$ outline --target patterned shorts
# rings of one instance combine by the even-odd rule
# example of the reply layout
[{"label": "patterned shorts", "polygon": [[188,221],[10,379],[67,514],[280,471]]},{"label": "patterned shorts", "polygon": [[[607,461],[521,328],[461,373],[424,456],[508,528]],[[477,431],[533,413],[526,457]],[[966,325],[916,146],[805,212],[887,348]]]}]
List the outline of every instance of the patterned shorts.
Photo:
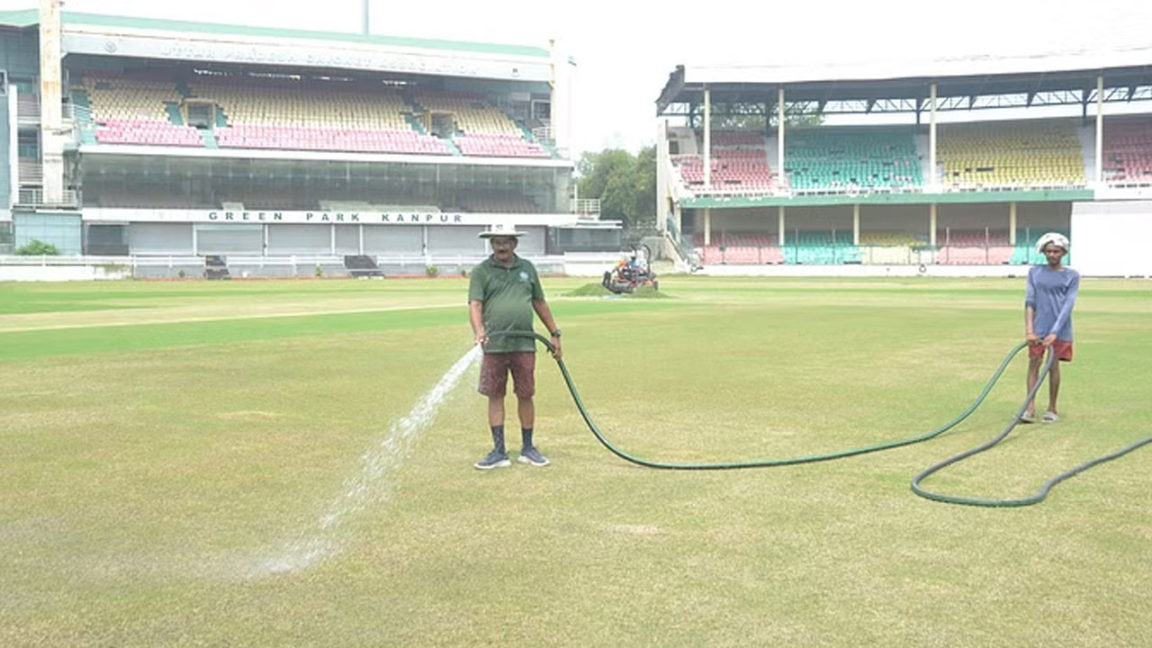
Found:
[{"label": "patterned shorts", "polygon": [[521,398],[530,398],[534,396],[535,388],[534,373],[536,352],[511,352],[507,353],[484,353],[481,366],[478,391],[485,396],[494,397],[504,397],[506,393],[508,374],[511,373],[514,381],[514,393]]}]

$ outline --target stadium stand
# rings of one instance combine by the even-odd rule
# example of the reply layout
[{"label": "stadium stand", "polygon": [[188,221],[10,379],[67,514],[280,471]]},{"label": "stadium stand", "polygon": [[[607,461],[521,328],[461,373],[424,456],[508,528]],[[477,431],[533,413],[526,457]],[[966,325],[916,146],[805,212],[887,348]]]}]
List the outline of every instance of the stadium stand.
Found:
[{"label": "stadium stand", "polygon": [[722,242],[704,246],[702,236],[698,234],[694,237],[695,247],[700,250],[701,262],[707,264],[726,264],[739,265],[762,264],[784,264],[784,256],[775,235],[745,234],[727,234],[722,237]]},{"label": "stadium stand", "polygon": [[1143,186],[1152,184],[1152,119],[1145,117],[1131,119],[1116,119],[1106,122],[1104,129],[1103,154],[1103,175],[1105,182],[1116,185]]},{"label": "stadium stand", "polygon": [[[773,188],[775,179],[768,162],[765,137],[761,132],[744,130],[716,130],[711,135],[712,158],[711,163],[711,181],[713,190],[769,191]],[[691,188],[700,189],[704,187],[704,165],[702,156],[693,154],[672,155],[673,165],[677,168],[683,181]],[[703,150],[702,139],[698,149]]]},{"label": "stadium stand", "polygon": [[1009,234],[1007,230],[953,230],[937,232],[937,240],[939,245],[936,256],[937,263],[944,265],[996,265],[1009,263],[1015,250],[1009,242]]},{"label": "stadium stand", "polygon": [[[554,155],[510,117],[478,96],[422,91],[413,94],[413,105],[397,90],[343,82],[245,76],[205,75],[185,83],[153,73],[86,73],[70,90],[88,104],[97,142],[107,144],[138,144],[162,146],[206,146],[228,148],[365,152],[447,156],[457,154],[478,157],[550,158]],[[183,123],[183,117],[190,104],[214,106],[214,118],[201,131]]]},{"label": "stadium stand", "polygon": [[1087,182],[1080,139],[1072,120],[1052,120],[1040,122],[1019,121],[1015,122],[944,124],[939,129],[938,159],[943,184],[956,189],[970,189],[1000,187],[1051,187],[1084,186]]},{"label": "stadium stand", "polygon": [[496,157],[528,157],[547,158],[552,156],[539,143],[525,140],[521,137],[516,136],[485,134],[467,135],[462,134],[456,136],[453,141],[463,154],[469,156]]},{"label": "stadium stand", "polygon": [[861,262],[876,265],[908,264],[913,262],[913,249],[926,246],[926,241],[911,234],[900,232],[860,232]]},{"label": "stadium stand", "polygon": [[784,248],[785,262],[791,264],[818,264],[823,265],[849,263],[859,263],[861,259],[860,248],[852,244],[852,232],[830,231],[812,231],[800,230],[794,233],[789,233]]},{"label": "stadium stand", "polygon": [[922,161],[917,152],[914,138],[910,131],[894,130],[844,131],[837,129],[806,128],[794,130],[785,140],[785,169],[791,188],[796,192],[815,191],[841,191],[913,188],[923,185]]},{"label": "stadium stand", "polygon": [[418,112],[424,115],[426,128],[435,135],[449,137],[464,155],[490,157],[531,157],[548,158],[552,155],[538,143],[529,139],[530,135],[501,110],[493,106],[480,96],[419,90],[413,93],[412,100]]},{"label": "stadium stand", "polygon": [[189,82],[190,99],[214,102],[228,125],[214,129],[219,147],[302,150],[319,150],[444,155],[451,155],[452,151],[439,139],[415,131],[403,115],[411,110],[399,93],[384,89],[368,89],[344,84],[278,80],[258,81],[250,78],[216,77]]},{"label": "stadium stand", "polygon": [[109,75],[89,74],[73,87],[85,94],[89,102],[90,119],[96,124],[95,140],[102,144],[127,144],[177,146],[203,146],[204,142],[196,129],[172,121],[172,108],[180,105],[183,99],[173,82],[143,77],[118,77]]}]

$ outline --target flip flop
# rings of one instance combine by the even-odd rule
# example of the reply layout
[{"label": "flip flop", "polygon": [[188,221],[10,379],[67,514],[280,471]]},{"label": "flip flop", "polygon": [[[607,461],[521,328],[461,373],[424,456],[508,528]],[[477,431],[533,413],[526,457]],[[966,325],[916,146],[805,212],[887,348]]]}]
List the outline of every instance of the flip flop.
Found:
[{"label": "flip flop", "polygon": [[1036,418],[1034,414],[1024,413],[1026,414],[1021,415],[1019,419],[1020,423],[1031,424],[1036,422]]},{"label": "flip flop", "polygon": [[1059,414],[1049,411],[1044,414],[1042,418],[1042,422],[1047,423],[1054,423],[1060,420]]}]

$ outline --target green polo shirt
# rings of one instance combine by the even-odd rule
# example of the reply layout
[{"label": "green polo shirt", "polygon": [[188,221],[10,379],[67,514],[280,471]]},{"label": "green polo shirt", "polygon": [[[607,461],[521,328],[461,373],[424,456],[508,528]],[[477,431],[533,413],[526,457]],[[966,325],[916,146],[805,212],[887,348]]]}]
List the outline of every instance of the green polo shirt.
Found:
[{"label": "green polo shirt", "polygon": [[[532,305],[534,301],[545,299],[537,272],[532,263],[516,256],[513,265],[508,268],[498,265],[491,256],[474,268],[470,276],[469,301],[483,301],[482,316],[485,331],[489,334],[500,331],[532,331],[534,311]],[[496,337],[485,346],[485,353],[515,352],[522,351],[535,352],[535,342],[532,338],[509,337]]]}]

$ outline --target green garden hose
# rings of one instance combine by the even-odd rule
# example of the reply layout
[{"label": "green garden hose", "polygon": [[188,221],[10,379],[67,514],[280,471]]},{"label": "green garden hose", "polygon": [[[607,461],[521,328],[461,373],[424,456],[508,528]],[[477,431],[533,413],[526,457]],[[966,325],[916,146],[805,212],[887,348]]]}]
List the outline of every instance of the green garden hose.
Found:
[{"label": "green garden hose", "polygon": [[[604,447],[617,456],[632,463],[651,468],[679,470],[720,470],[769,467],[804,464],[844,458],[914,444],[931,439],[953,428],[973,413],[985,399],[1013,359],[1027,344],[1022,342],[1011,349],[973,402],[955,418],[939,428],[922,435],[836,452],[787,458],[721,462],[670,462],[645,459],[628,453],[618,448],[607,439],[592,419],[579,394],[563,359],[556,361],[576,406],[588,427]],[[929,467],[914,478],[911,485],[913,492],[925,498],[948,503],[995,507],[1022,506],[1038,503],[1044,499],[1055,484],[1095,465],[1116,458],[1152,442],[1152,436],[1109,455],[1095,459],[1054,477],[1037,494],[1027,498],[1007,500],[997,500],[949,496],[930,492],[920,487],[919,483],[934,472],[994,446],[1010,433],[1043,383],[1054,360],[1054,354],[1050,353],[1037,382],[1007,429],[989,442]],[[538,339],[550,352],[555,353],[555,347],[550,340],[534,332],[513,331],[490,333],[493,338],[502,336]]]},{"label": "green garden hose", "polygon": [[[937,501],[948,503],[987,507],[1020,507],[1039,503],[1045,499],[1052,487],[1064,480],[1097,465],[1117,458],[1152,442],[1152,437],[1143,439],[1114,452],[1091,460],[1059,474],[1044,483],[1040,490],[1028,497],[1008,499],[991,499],[945,495],[926,490],[919,484],[923,479],[945,467],[987,450],[998,444],[1017,426],[1029,403],[1035,397],[1048,374],[1050,368],[1055,359],[1055,350],[1051,349],[1037,381],[1009,426],[998,435],[985,443],[951,457],[929,467],[914,477],[911,483],[912,491],[920,496]],[[1013,354],[1021,348],[1017,346]]]}]

